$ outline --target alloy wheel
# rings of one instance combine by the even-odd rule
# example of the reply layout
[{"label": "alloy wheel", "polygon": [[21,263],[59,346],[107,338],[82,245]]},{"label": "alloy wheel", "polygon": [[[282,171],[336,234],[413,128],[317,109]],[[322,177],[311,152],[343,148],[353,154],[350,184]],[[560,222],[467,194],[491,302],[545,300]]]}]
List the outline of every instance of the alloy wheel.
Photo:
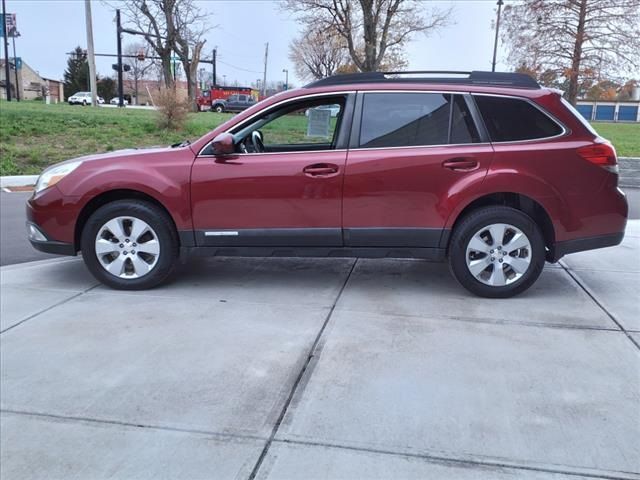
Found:
[{"label": "alloy wheel", "polygon": [[143,277],[153,270],[158,261],[160,253],[160,244],[156,232],[144,221],[138,218],[127,216],[120,216],[112,219],[105,223],[98,231],[95,241],[95,253],[100,263],[105,270],[114,276],[125,279],[131,279]]},{"label": "alloy wheel", "polygon": [[468,242],[466,250],[466,261],[467,267],[473,276],[479,281],[487,285],[496,287],[508,285],[516,281],[526,273],[531,263],[532,257],[532,250],[531,243],[526,234],[513,225],[502,223],[495,223],[482,228],[475,233]]}]

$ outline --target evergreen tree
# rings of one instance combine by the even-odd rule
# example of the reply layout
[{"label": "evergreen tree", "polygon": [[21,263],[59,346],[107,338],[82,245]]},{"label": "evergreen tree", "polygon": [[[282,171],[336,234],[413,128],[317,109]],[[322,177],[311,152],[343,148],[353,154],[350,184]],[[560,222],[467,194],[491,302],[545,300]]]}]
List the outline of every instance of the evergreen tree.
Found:
[{"label": "evergreen tree", "polygon": [[74,52],[69,58],[67,64],[67,68],[64,73],[64,95],[65,99],[79,91],[90,91],[89,78],[89,67],[86,52],[79,46],[75,48]]},{"label": "evergreen tree", "polygon": [[113,78],[105,77],[98,80],[97,85],[97,94],[105,99],[106,102],[108,102],[113,98],[117,96],[116,91],[116,82]]}]

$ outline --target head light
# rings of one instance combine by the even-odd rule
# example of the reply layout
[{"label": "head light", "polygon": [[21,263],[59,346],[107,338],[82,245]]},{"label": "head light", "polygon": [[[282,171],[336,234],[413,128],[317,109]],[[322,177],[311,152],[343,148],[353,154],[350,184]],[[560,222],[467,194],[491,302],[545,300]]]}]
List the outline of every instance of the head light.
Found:
[{"label": "head light", "polygon": [[54,166],[44,171],[38,179],[35,189],[36,193],[49,187],[54,185],[64,178],[67,175],[74,171],[77,167],[81,165],[82,161],[73,161]]}]

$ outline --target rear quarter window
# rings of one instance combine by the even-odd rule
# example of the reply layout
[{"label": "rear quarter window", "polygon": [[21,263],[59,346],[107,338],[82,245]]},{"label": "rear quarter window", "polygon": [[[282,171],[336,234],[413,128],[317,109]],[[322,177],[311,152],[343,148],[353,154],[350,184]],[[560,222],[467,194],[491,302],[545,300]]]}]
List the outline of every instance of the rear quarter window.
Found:
[{"label": "rear quarter window", "polygon": [[563,128],[547,115],[527,101],[519,99],[495,96],[473,95],[492,141],[500,142],[541,139],[556,136],[563,133]]}]

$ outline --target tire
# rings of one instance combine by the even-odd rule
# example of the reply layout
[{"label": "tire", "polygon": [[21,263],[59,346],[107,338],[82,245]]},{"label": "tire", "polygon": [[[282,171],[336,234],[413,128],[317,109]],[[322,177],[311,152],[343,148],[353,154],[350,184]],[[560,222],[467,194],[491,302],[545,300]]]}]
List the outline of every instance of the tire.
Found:
[{"label": "tire", "polygon": [[[152,288],[162,283],[170,276],[176,266],[179,253],[179,242],[177,232],[171,219],[163,209],[151,203],[139,200],[130,199],[115,201],[102,206],[91,215],[84,226],[81,236],[81,245],[82,255],[86,265],[95,278],[111,288],[125,290],[139,290]],[[138,235],[131,230],[138,230]]]},{"label": "tire", "polygon": [[224,112],[224,108],[223,106],[218,104],[219,105],[215,105],[212,109],[212,111],[214,111],[218,113],[222,113]]},{"label": "tire", "polygon": [[[455,228],[449,246],[449,265],[452,273],[458,282],[469,291],[479,296],[490,298],[506,298],[514,296],[527,290],[538,278],[544,266],[545,260],[545,242],[539,227],[534,220],[517,209],[501,206],[479,208],[463,218]],[[498,240],[493,239],[492,230]]]},{"label": "tire", "polygon": [[83,100],[82,105],[84,107],[88,106],[87,105],[87,104],[86,100]]}]

